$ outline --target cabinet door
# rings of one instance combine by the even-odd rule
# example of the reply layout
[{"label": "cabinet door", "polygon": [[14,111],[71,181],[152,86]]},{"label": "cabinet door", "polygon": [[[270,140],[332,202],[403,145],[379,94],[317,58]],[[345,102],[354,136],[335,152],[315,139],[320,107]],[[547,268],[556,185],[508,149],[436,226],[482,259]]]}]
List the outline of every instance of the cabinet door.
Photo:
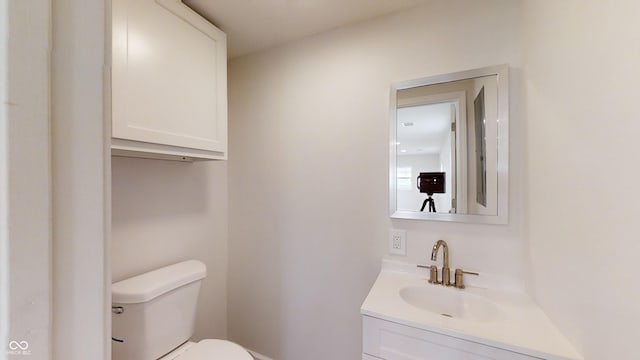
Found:
[{"label": "cabinet door", "polygon": [[112,138],[211,151],[226,154],[227,119],[226,68],[226,35],[186,6],[179,0],[112,0]]},{"label": "cabinet door", "polygon": [[533,360],[537,358],[469,341],[395,323],[367,316],[363,316],[363,353],[372,357],[387,360],[515,360]]}]

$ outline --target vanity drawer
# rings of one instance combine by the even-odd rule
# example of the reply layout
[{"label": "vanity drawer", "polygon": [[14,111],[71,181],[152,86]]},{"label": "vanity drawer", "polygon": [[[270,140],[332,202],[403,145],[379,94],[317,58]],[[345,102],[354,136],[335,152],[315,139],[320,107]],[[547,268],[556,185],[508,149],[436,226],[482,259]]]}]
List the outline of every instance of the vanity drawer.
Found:
[{"label": "vanity drawer", "polygon": [[531,360],[540,358],[523,355],[518,353],[444,335],[367,316],[363,316],[363,359],[408,360]]}]

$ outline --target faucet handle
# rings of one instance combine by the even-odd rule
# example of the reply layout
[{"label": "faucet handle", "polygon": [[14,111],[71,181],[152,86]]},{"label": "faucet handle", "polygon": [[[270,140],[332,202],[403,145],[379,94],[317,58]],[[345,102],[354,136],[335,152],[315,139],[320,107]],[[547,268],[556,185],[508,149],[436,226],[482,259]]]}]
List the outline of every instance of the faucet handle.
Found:
[{"label": "faucet handle", "polygon": [[437,266],[435,265],[424,265],[418,264],[417,267],[421,268],[425,268],[430,269],[430,274],[429,281],[427,281],[431,284],[441,284],[438,281],[437,276],[438,278],[437,271]]},{"label": "faucet handle", "polygon": [[480,274],[476,272],[465,271],[459,268],[458,267],[455,271],[455,280],[454,284],[456,288],[460,289],[464,289],[465,287],[463,279],[463,274],[475,275],[477,276]]}]

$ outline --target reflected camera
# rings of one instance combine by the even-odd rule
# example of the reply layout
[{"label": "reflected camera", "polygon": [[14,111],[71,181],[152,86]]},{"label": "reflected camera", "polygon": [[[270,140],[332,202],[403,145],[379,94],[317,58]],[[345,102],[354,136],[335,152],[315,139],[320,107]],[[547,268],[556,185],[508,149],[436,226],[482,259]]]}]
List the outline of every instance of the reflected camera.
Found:
[{"label": "reflected camera", "polygon": [[417,186],[420,192],[429,194],[440,193],[445,193],[445,172],[421,172],[417,179]]}]

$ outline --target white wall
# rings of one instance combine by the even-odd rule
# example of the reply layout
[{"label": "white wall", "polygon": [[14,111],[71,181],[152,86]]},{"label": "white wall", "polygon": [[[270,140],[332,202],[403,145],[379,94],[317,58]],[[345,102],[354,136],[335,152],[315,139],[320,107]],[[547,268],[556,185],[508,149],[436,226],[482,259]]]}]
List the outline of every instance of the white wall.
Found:
[{"label": "white wall", "polygon": [[[3,203],[10,216],[3,229],[10,239],[10,306],[11,327],[8,339],[28,345],[29,358],[101,359],[108,344],[104,284],[104,213],[104,159],[102,89],[104,34],[104,5],[96,2],[86,6],[65,1],[12,1],[8,10],[10,29],[8,67],[5,62],[1,68],[8,73],[8,93],[3,93],[1,105],[3,114],[8,115],[1,124],[9,143],[2,142],[9,154],[7,166],[9,192]],[[22,358],[25,354],[21,352],[10,358]]]},{"label": "white wall", "polygon": [[195,338],[226,338],[227,249],[228,226],[227,207],[227,163],[215,161],[189,163],[181,162],[112,157],[112,268],[113,282],[157,268],[188,259],[198,259],[206,264],[208,274],[201,287]]},{"label": "white wall", "polygon": [[638,221],[640,197],[638,155],[640,151],[640,109],[638,105],[637,80],[640,76],[640,25],[638,18],[640,3],[632,0],[610,1],[531,1],[524,8],[527,15],[525,89],[527,104],[527,204],[531,269],[531,287],[539,303],[588,360],[640,358],[638,335],[640,292],[636,283],[640,248]]},{"label": "white wall", "polygon": [[521,58],[519,1],[442,0],[408,11],[309,38],[261,53],[231,60],[229,70],[230,109],[229,204],[230,227],[229,256],[229,336],[233,340],[277,360],[354,359],[361,357],[361,326],[359,308],[377,274],[386,248],[389,227],[408,229],[406,262],[424,262],[434,242],[441,237],[450,243],[452,265],[480,271],[507,274],[523,280],[524,254],[520,173],[522,128],[518,101],[512,101],[511,217],[509,226],[496,226],[392,220],[388,217],[388,102],[391,82],[509,62],[512,67],[514,98],[518,97]]},{"label": "white wall", "polygon": [[[110,298],[106,286],[110,281],[108,254],[109,200],[109,165],[106,139],[104,98],[105,32],[105,1],[58,0],[51,2],[52,9],[51,98],[51,114],[53,229],[52,258],[53,268],[52,341],[52,359],[76,360],[85,359],[107,360],[110,347]],[[42,24],[50,26],[49,17]]]},{"label": "white wall", "polygon": [[[11,256],[5,255],[9,268],[9,319],[10,323],[8,341],[20,342],[32,359],[49,359],[51,349],[51,292],[50,275],[51,209],[49,117],[49,55],[51,30],[49,26],[50,5],[46,2],[34,1],[11,1],[8,12],[1,16],[9,16],[8,58],[2,67],[5,91],[0,99],[3,114],[2,126],[7,136],[2,142],[9,155],[2,167],[7,173],[8,194],[3,192],[3,204],[8,207],[2,209],[1,214],[10,214],[1,226],[4,236],[8,236]],[[22,349],[16,349],[9,358],[24,357]],[[1,348],[4,357],[7,343],[3,341]],[[3,322],[8,319],[2,315]]]},{"label": "white wall", "polygon": [[7,359],[7,354],[9,338],[9,234],[8,230],[9,222],[8,207],[9,209],[8,199],[9,195],[8,170],[9,157],[8,146],[9,137],[8,114],[8,102],[4,100],[7,99],[9,86],[8,75],[9,31],[8,0],[0,0],[0,359],[3,360]]}]

